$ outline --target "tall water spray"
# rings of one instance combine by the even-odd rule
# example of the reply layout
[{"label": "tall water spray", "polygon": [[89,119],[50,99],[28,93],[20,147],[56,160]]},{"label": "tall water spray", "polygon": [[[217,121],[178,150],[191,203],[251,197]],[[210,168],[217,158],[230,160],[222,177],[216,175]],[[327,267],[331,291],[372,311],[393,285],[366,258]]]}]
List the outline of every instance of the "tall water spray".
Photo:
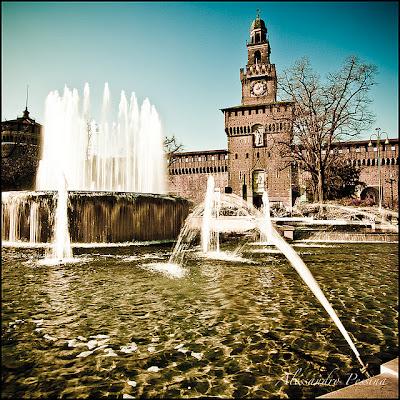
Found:
[{"label": "tall water spray", "polygon": [[273,230],[271,218],[270,213],[270,206],[268,194],[266,191],[263,191],[262,197],[263,207],[263,214],[264,218],[263,219],[262,224],[264,224],[263,229],[260,231],[265,232],[265,239],[268,243],[272,243]]},{"label": "tall water spray", "polygon": [[54,240],[51,258],[61,261],[71,259],[73,254],[72,255],[72,250],[70,240],[68,217],[68,197],[67,182],[64,175],[62,180],[60,178],[59,186],[57,203],[55,215]]},{"label": "tall water spray", "polygon": [[214,190],[215,186],[214,182],[214,178],[210,175],[207,181],[207,187],[205,199],[204,203],[204,207],[202,223],[201,234],[201,246],[203,253],[207,253],[210,249],[211,235],[211,222],[212,214],[214,203]]},{"label": "tall water spray", "polygon": [[204,208],[201,229],[201,244],[202,252],[206,254],[212,251],[218,253],[220,249],[219,242],[219,236],[217,219],[219,215],[221,200],[220,188],[215,188],[215,184],[213,176],[209,175],[207,182],[207,188],[204,203]]},{"label": "tall water spray", "polygon": [[159,116],[155,108],[146,97],[140,108],[134,93],[132,93],[129,103],[124,91],[121,92],[117,121],[111,120],[111,98],[108,84],[105,83],[100,121],[99,124],[90,119],[90,93],[89,86],[86,82],[82,102],[77,90],[65,87],[62,97],[57,91],[50,92],[45,102],[45,117],[41,159],[39,165],[36,183],[36,190],[59,190],[58,177],[63,173],[68,182],[68,190],[89,191],[135,192],[151,193],[165,193],[166,164],[164,158],[162,128]]}]

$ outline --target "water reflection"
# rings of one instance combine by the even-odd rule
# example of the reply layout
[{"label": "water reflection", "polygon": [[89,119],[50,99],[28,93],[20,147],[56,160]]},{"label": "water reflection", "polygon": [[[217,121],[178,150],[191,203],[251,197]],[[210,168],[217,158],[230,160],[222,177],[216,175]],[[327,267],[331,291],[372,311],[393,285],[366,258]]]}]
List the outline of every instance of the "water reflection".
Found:
[{"label": "water reflection", "polygon": [[[36,261],[42,257],[40,250],[5,249],[3,253],[3,330],[3,397],[40,397],[121,396],[125,394],[148,397],[193,397],[208,396],[231,397],[313,397],[330,390],[323,387],[291,387],[281,382],[286,373],[293,373],[298,367],[310,374],[324,375],[336,367],[342,376],[358,368],[344,340],[317,301],[310,293],[296,273],[280,254],[246,252],[249,263],[196,258],[196,252],[188,253],[185,276],[174,279],[163,273],[146,269],[144,265],[168,260],[169,253],[165,247],[127,248],[98,249],[92,254],[76,254],[82,262],[65,266],[38,266]],[[379,364],[395,357],[397,350],[397,261],[395,244],[306,248],[302,256],[355,342],[374,373],[378,372]]]}]

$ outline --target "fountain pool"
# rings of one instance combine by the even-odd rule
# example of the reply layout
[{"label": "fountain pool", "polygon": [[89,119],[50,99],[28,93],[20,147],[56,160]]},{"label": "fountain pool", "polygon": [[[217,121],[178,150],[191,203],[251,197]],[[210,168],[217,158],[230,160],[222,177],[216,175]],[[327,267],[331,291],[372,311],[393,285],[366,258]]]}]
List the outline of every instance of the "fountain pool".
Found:
[{"label": "fountain pool", "polygon": [[[81,261],[70,265],[42,266],[38,262],[44,253],[43,249],[3,249],[2,327],[3,375],[3,396],[16,398],[28,393],[37,397],[63,396],[70,397],[96,396],[193,397],[201,396],[307,398],[328,392],[341,386],[288,385],[285,378],[300,368],[304,378],[326,378],[330,372],[344,383],[351,372],[359,373],[359,365],[349,350],[348,345],[320,305],[282,254],[257,252],[258,246],[248,244],[243,249],[243,260],[239,262],[202,258],[200,245],[185,254],[184,274],[179,278],[150,266],[155,263],[166,263],[171,253],[171,246],[131,246],[115,248],[75,248],[74,255]],[[296,249],[316,279],[355,342],[363,360],[369,364],[369,372],[378,373],[379,365],[397,355],[397,338],[398,260],[396,244],[316,244],[304,243]],[[232,241],[220,243],[221,251],[233,251],[238,244]]]}]

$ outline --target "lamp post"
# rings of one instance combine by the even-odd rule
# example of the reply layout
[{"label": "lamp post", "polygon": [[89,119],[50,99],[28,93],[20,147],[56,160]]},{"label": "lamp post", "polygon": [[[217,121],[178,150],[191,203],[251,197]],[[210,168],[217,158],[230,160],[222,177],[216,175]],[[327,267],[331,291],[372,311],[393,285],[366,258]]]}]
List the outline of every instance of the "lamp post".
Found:
[{"label": "lamp post", "polygon": [[391,206],[392,210],[394,208],[394,204],[393,189],[393,184],[395,180],[395,179],[392,174],[391,172],[390,175],[389,180],[385,181],[389,183],[390,183],[391,195]]},{"label": "lamp post", "polygon": [[370,141],[368,145],[370,148],[372,145],[372,137],[375,136],[377,141],[377,152],[378,158],[377,162],[378,170],[378,182],[379,188],[378,186],[379,207],[379,211],[381,211],[382,205],[382,193],[381,176],[381,172],[380,165],[381,167],[380,151],[380,147],[381,133],[385,133],[386,135],[386,139],[384,143],[389,145],[389,140],[386,132],[381,132],[381,128],[377,128],[375,129],[377,133],[372,133],[370,136]]}]

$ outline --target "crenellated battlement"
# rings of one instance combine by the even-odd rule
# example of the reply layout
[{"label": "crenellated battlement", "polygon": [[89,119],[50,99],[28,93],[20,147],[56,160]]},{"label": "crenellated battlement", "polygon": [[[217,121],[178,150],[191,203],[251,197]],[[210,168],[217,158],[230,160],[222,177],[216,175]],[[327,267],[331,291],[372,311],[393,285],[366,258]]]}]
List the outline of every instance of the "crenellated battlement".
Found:
[{"label": "crenellated battlement", "polygon": [[260,64],[248,65],[247,65],[245,69],[243,68],[240,69],[240,80],[242,81],[245,79],[256,77],[260,77],[264,75],[276,75],[276,73],[275,64],[274,64],[258,63]]}]

